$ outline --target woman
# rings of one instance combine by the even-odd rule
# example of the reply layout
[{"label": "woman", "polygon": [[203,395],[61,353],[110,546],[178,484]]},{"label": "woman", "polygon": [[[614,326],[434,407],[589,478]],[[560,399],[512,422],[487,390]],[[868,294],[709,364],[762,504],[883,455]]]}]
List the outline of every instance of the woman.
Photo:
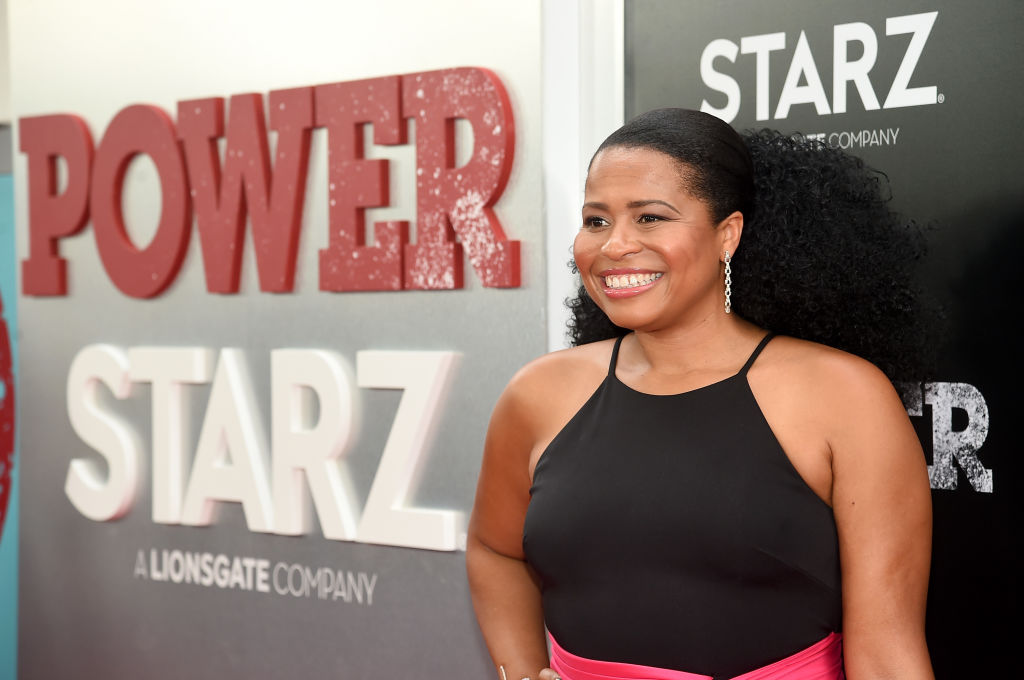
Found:
[{"label": "woman", "polygon": [[860,352],[896,376],[914,343],[913,297],[905,264],[918,247],[878,197],[878,181],[857,160],[814,144],[763,132],[745,141],[719,119],[694,111],[663,109],[639,116],[605,140],[591,161],[574,258],[584,289],[573,303],[575,348],[540,357],[516,374],[496,405],[488,433],[467,548],[467,564],[477,616],[501,680],[627,678],[842,678],[851,678],[932,678],[923,630],[930,548],[930,493],[921,447],[887,375],[864,359],[812,340]]}]

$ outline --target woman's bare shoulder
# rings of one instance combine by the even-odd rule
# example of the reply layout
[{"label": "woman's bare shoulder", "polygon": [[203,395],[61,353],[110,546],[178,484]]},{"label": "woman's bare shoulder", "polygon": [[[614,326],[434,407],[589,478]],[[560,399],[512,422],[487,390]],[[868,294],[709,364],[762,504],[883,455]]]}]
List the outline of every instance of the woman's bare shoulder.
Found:
[{"label": "woman's bare shoulder", "polygon": [[516,406],[523,415],[531,415],[545,419],[546,414],[556,414],[578,401],[577,409],[599,386],[607,373],[614,340],[605,340],[545,354],[533,360],[521,368],[511,379],[502,396],[502,400]]},{"label": "woman's bare shoulder", "polygon": [[791,374],[793,378],[800,378],[818,382],[824,381],[835,382],[835,387],[855,387],[859,384],[890,384],[884,373],[867,360],[850,353],[819,343],[786,336],[777,336],[771,341],[764,353],[764,361],[758,361],[755,366],[760,365],[775,372],[783,372]]},{"label": "woman's bare shoulder", "polygon": [[523,380],[529,382],[580,371],[598,371],[603,375],[607,370],[614,339],[609,339],[555,351],[545,354],[529,362],[518,371],[512,381]]},{"label": "woman's bare shoulder", "polygon": [[543,355],[531,361],[520,369],[513,377],[508,388],[529,397],[537,396],[555,389],[564,389],[575,382],[596,380],[599,384],[607,372],[614,340],[605,340],[556,351]]},{"label": "woman's bare shoulder", "polygon": [[774,385],[811,405],[825,407],[848,406],[881,399],[890,404],[899,402],[893,385],[882,371],[865,359],[841,350],[818,343],[780,335],[773,339],[765,349],[763,359],[759,359],[751,370],[752,377]]}]

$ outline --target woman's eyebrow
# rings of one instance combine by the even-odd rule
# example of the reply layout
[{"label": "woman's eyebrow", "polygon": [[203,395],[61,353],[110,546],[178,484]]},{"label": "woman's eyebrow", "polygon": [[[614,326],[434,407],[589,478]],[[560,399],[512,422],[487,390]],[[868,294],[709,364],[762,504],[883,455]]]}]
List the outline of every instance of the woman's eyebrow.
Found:
[{"label": "woman's eyebrow", "polygon": [[672,210],[677,213],[681,213],[676,207],[665,201],[657,199],[649,199],[647,200],[640,200],[632,201],[627,204],[627,207],[632,208],[637,208],[644,207],[655,204],[664,206]]},{"label": "woman's eyebrow", "polygon": [[[644,207],[655,204],[664,206],[672,210],[677,213],[681,214],[677,208],[669,203],[658,199],[648,199],[644,200],[637,200],[627,203],[627,208],[631,209]],[[609,209],[607,204],[600,202],[586,202],[582,207],[605,211]]]}]

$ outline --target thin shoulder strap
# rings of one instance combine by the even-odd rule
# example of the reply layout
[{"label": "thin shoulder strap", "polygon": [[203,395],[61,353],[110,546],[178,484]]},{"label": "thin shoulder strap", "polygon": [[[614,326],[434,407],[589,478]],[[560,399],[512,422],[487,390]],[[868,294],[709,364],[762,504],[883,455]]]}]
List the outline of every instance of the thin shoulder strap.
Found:
[{"label": "thin shoulder strap", "polygon": [[773,337],[776,334],[770,332],[764,336],[764,337],[757,346],[737,375],[745,375],[748,371],[764,348]]},{"label": "thin shoulder strap", "polygon": [[614,343],[613,349],[610,360],[608,375],[613,376],[615,372],[619,350],[623,339],[626,336],[619,336]]}]

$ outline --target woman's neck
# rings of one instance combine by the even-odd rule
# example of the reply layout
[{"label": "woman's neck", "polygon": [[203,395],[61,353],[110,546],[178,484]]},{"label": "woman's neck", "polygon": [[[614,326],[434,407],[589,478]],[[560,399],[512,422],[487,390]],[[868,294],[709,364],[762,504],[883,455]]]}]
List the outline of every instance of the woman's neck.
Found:
[{"label": "woman's neck", "polygon": [[651,371],[666,376],[690,374],[695,371],[714,370],[718,368],[731,368],[738,359],[741,363],[750,353],[750,345],[764,334],[764,330],[734,315],[722,315],[717,318],[713,317],[694,324],[655,331],[635,331],[632,346],[625,349],[629,360],[641,372]]}]

